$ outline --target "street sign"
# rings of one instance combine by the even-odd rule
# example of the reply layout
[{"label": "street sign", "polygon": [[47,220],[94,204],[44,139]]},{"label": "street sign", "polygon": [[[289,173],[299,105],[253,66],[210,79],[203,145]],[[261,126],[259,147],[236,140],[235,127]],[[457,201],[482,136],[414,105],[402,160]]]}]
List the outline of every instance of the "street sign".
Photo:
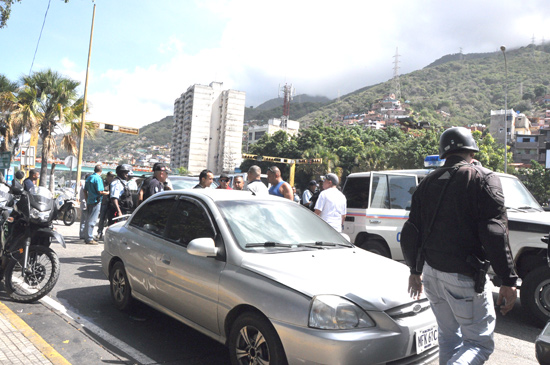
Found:
[{"label": "street sign", "polygon": [[9,169],[10,167],[11,154],[8,150],[7,152],[0,152],[0,169]]},{"label": "street sign", "polygon": [[134,128],[130,127],[120,126],[112,124],[103,123],[95,122],[90,122],[93,123],[96,129],[100,129],[105,131],[109,133],[114,132],[129,134],[135,135],[139,135],[139,128]]},{"label": "street sign", "polygon": [[72,156],[67,156],[64,161],[65,166],[70,169],[73,169],[77,167],[77,161],[78,161],[76,157],[71,155]]},{"label": "street sign", "polygon": [[25,166],[33,168],[35,167],[36,162],[35,147],[33,146],[30,146],[26,147],[22,147],[21,152],[21,166]]}]

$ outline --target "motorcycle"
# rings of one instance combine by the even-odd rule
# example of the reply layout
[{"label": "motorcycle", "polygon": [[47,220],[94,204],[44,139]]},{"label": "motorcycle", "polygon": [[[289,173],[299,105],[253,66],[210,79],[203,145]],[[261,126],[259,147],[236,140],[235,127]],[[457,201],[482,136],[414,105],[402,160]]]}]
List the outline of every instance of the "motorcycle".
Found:
[{"label": "motorcycle", "polygon": [[[29,191],[25,191],[21,183],[15,180],[9,191],[7,202],[2,211],[0,218],[2,230],[0,236],[1,251],[0,262],[0,272],[4,278],[4,284],[7,292],[12,299],[18,302],[29,303],[40,299],[50,292],[57,282],[60,272],[60,264],[56,253],[49,247],[53,240],[59,242],[65,249],[66,245],[62,235],[53,230],[52,222],[56,210],[52,193],[44,187],[34,187]],[[7,213],[11,209],[11,213]]]},{"label": "motorcycle", "polygon": [[63,223],[67,226],[72,225],[75,221],[77,216],[77,212],[75,206],[76,202],[76,198],[72,189],[64,188],[60,192],[55,201],[55,204],[57,208],[57,212],[54,218],[57,221],[62,215]]}]

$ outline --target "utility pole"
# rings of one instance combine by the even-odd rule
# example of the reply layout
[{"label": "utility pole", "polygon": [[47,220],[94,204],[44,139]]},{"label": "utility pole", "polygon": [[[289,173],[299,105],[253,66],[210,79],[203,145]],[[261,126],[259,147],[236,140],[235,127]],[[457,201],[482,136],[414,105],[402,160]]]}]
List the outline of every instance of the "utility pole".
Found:
[{"label": "utility pole", "polygon": [[80,184],[80,180],[82,160],[84,139],[85,125],[86,114],[87,106],[87,94],[89,73],[91,56],[95,15],[96,4],[94,3],[92,20],[90,36],[89,49],[86,74],[84,93],[83,110],[81,120],[81,124],[80,139],[78,156],[77,171],[75,187],[75,193],[78,193],[78,189]]},{"label": "utility pole", "polygon": [[503,54],[505,63],[505,102],[504,125],[504,161],[504,173],[507,173],[507,146],[508,140],[507,136],[508,132],[507,107],[508,85],[508,72],[506,54],[506,48],[503,44],[500,48]]}]

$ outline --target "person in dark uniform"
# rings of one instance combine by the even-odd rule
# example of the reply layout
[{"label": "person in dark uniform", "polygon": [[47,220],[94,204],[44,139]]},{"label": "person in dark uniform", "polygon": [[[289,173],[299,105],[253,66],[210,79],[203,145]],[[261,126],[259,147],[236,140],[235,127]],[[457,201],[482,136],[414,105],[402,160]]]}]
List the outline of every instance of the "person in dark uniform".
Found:
[{"label": "person in dark uniform", "polygon": [[128,164],[123,164],[116,167],[116,176],[110,186],[110,207],[108,216],[109,218],[109,225],[115,223],[113,218],[127,214],[130,214],[133,210],[133,202],[130,189],[129,190],[128,182],[133,175],[132,166]]},{"label": "person in dark uniform", "polygon": [[461,127],[447,129],[440,137],[440,158],[446,158],[444,166],[434,171],[424,178],[413,195],[410,215],[402,230],[401,245],[406,263],[410,267],[409,290],[410,296],[417,299],[424,290],[437,320],[440,364],[462,363],[466,364],[483,364],[494,350],[493,335],[496,315],[492,295],[492,286],[487,279],[486,271],[490,263],[502,283],[497,302],[503,316],[513,308],[516,298],[516,275],[508,238],[507,216],[500,178],[491,171],[471,163],[475,153],[479,151],[476,143],[469,130]]},{"label": "person in dark uniform", "polygon": [[166,190],[172,190],[167,187],[167,183],[166,183],[169,171],[166,166],[162,163],[158,163],[154,165],[153,170],[154,175],[152,179],[148,183],[147,185],[143,187],[143,200],[145,200],[151,196],[159,192]]}]

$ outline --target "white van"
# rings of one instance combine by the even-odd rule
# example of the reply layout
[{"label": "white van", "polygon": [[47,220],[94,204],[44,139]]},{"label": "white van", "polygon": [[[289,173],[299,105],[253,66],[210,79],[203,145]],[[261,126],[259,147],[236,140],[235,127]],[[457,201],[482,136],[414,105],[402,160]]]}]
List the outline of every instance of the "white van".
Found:
[{"label": "white van", "polygon": [[[362,248],[396,260],[404,260],[400,245],[400,236],[403,225],[408,218],[412,195],[418,183],[433,169],[415,170],[385,171],[353,173],[348,176],[344,185],[343,192],[347,199],[347,213],[343,232],[348,234],[354,244]],[[497,173],[501,180],[508,214],[510,244],[517,272],[522,281],[521,302],[539,321],[544,323],[550,319],[550,269],[547,262],[548,245],[542,242],[541,238],[550,233],[550,212],[545,212],[517,177],[507,174]]]}]

